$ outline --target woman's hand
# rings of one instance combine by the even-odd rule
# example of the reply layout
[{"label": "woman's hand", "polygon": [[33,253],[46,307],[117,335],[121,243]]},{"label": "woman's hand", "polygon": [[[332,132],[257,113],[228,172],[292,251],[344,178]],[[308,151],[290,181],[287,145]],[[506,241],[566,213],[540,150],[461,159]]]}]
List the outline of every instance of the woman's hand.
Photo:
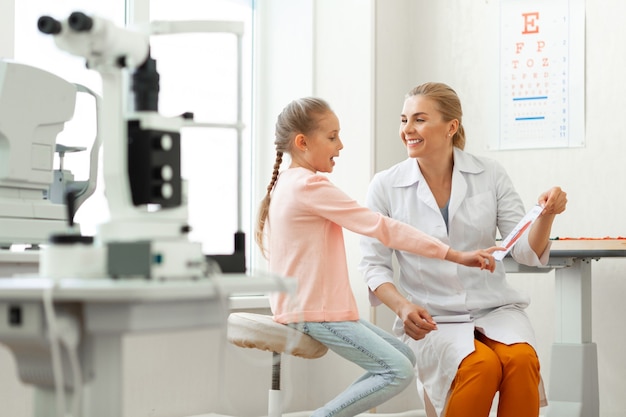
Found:
[{"label": "woman's hand", "polygon": [[542,215],[556,215],[561,213],[566,210],[567,198],[567,193],[563,191],[559,186],[555,186],[540,195],[537,203],[543,207]]},{"label": "woman's hand", "polygon": [[488,270],[491,272],[495,271],[496,263],[492,253],[498,250],[505,250],[505,248],[494,246],[490,248],[466,252],[464,251],[458,251],[451,248],[447,252],[445,259],[468,267],[478,267],[482,270]]},{"label": "woman's hand", "polygon": [[388,282],[382,284],[374,290],[374,294],[398,316],[402,320],[405,333],[410,337],[416,340],[422,339],[430,332],[437,329],[436,323],[426,309],[412,303],[405,296],[399,292],[393,283]]},{"label": "woman's hand", "polygon": [[538,257],[541,257],[548,245],[553,222],[557,215],[565,211],[567,202],[567,195],[560,187],[555,186],[540,195],[538,199],[538,204],[543,207],[543,211],[534,223],[529,233],[528,240],[531,249],[536,253]]},{"label": "woman's hand", "polygon": [[404,330],[407,335],[416,340],[419,340],[423,338],[432,331],[437,329],[436,323],[426,309],[411,303],[406,303],[402,308],[399,315],[404,325]]}]

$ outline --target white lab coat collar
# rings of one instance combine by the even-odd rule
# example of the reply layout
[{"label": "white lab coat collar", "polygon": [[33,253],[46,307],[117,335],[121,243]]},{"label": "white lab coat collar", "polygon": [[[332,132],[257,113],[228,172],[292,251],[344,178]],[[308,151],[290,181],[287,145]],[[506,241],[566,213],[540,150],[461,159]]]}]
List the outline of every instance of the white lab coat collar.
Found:
[{"label": "white lab coat collar", "polygon": [[[481,161],[475,157],[455,147],[453,151],[454,164],[452,182],[452,192],[449,205],[449,219],[451,220],[465,197],[467,190],[467,184],[463,174],[477,174],[483,172],[485,168]],[[432,193],[427,185],[416,161],[414,158],[409,158],[397,166],[397,175],[392,176],[391,187],[408,187],[416,185],[417,189],[418,198],[431,208],[438,212],[439,208]],[[424,187],[418,185],[423,181]]]}]

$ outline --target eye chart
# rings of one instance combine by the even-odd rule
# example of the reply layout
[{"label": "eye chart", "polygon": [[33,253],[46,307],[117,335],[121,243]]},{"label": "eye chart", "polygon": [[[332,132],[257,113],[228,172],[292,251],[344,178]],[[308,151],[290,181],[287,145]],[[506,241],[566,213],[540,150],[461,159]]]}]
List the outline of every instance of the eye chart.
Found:
[{"label": "eye chart", "polygon": [[500,45],[500,133],[496,141],[489,146],[493,149],[514,149],[580,147],[584,145],[584,0],[501,0]]}]

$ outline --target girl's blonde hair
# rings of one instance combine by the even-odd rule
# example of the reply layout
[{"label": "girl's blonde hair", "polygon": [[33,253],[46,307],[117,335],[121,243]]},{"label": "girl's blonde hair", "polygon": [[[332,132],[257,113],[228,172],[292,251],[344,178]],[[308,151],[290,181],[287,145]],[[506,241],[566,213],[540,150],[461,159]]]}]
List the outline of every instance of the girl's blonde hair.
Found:
[{"label": "girl's blonde hair", "polygon": [[279,175],[279,170],[284,153],[291,154],[294,139],[296,135],[301,134],[307,135],[313,132],[318,128],[318,124],[320,117],[332,111],[328,103],[322,99],[310,97],[306,97],[292,101],[286,106],[278,116],[275,127],[275,139],[276,157],[270,182],[267,188],[266,194],[261,203],[258,213],[255,235],[255,240],[265,257],[266,253],[264,246],[264,231],[269,211],[269,207],[271,200],[271,193],[275,186]]},{"label": "girl's blonde hair", "polygon": [[445,122],[448,122],[454,119],[458,119],[459,125],[457,131],[452,139],[454,146],[460,149],[464,149],[466,139],[463,125],[462,124],[462,109],[460,100],[456,92],[446,84],[433,82],[429,82],[420,85],[414,88],[407,93],[406,98],[419,95],[426,97],[434,101],[442,115]]}]

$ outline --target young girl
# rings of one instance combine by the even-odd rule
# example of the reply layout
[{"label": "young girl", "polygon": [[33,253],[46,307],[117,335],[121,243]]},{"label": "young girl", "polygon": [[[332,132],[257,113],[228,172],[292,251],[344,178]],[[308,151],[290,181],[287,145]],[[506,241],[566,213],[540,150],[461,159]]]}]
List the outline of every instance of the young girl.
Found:
[{"label": "young girl", "polygon": [[[270,272],[298,279],[296,294],[291,296],[284,293],[273,294],[270,301],[275,321],[295,327],[324,344],[336,353],[362,367],[367,372],[334,399],[314,412],[313,416],[354,416],[380,404],[399,393],[413,381],[415,357],[411,349],[391,335],[364,320],[360,320],[355,299],[350,286],[342,231],[344,227],[354,232],[376,238],[389,247],[433,258],[443,259],[493,272],[495,263],[492,253],[496,248],[462,253],[416,229],[360,206],[319,172],[331,173],[343,146],[339,136],[339,121],[327,103],[318,98],[304,98],[291,102],[278,116],[275,135],[276,157],[272,179],[260,209],[256,235],[257,242],[268,260]],[[291,155],[290,169],[279,172],[284,152]],[[431,316],[424,310],[420,321],[434,324]]]}]

